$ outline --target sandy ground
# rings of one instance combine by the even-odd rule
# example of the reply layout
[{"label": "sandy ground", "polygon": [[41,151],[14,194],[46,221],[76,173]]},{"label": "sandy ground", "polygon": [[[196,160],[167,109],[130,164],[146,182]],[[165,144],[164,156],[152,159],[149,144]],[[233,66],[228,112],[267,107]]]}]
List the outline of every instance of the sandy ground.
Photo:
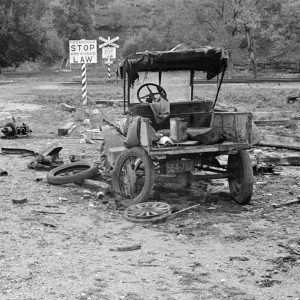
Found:
[{"label": "sandy ground", "polygon": [[[130,223],[123,218],[123,211],[104,206],[98,202],[82,199],[82,187],[71,184],[63,186],[53,186],[42,180],[37,182],[35,178],[45,178],[46,172],[29,170],[26,165],[33,158],[19,155],[1,155],[0,168],[7,170],[8,176],[0,177],[0,300],[27,299],[120,299],[135,300],[146,299],[300,299],[300,210],[298,204],[274,210],[272,202],[280,203],[293,199],[300,194],[300,176],[299,167],[278,167],[279,175],[260,175],[255,177],[254,193],[250,205],[240,206],[229,198],[227,182],[223,180],[207,181],[195,184],[187,190],[168,185],[157,187],[161,200],[180,209],[201,202],[200,207],[173,220],[155,225]],[[75,117],[61,110],[57,103],[37,101],[37,95],[53,92],[60,94],[66,87],[50,83],[23,82],[11,84],[1,84],[0,109],[1,122],[13,113],[17,119],[29,124],[33,130],[32,137],[13,140],[0,140],[1,147],[18,147],[40,150],[50,143],[57,141],[63,146],[62,157],[67,161],[70,154],[80,155],[91,161],[99,160],[100,143],[91,144],[79,144],[81,125],[68,137],[58,137],[56,133],[59,125]],[[45,227],[42,223],[48,217],[34,211],[55,204],[63,214],[51,216],[51,222],[57,221],[57,228]],[[130,246],[140,243],[141,249],[123,252],[113,250],[120,246]],[[11,200],[25,197],[29,200],[25,205],[14,205]],[[101,105],[101,110],[108,114],[119,108]],[[80,91],[80,86],[73,88]]]}]

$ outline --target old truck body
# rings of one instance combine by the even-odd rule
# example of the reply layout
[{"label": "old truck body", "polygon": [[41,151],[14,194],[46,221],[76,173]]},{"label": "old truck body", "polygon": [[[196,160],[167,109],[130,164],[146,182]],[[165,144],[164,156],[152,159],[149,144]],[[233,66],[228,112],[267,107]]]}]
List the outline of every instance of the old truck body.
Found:
[{"label": "old truck body", "polygon": [[[227,54],[224,49],[206,47],[198,49],[190,50],[135,53],[125,59],[120,68],[124,91],[124,112],[130,115],[131,122],[128,129],[126,143],[127,147],[122,151],[114,163],[112,182],[114,188],[119,195],[121,204],[127,206],[149,200],[154,184],[161,179],[175,181],[186,187],[193,181],[205,178],[228,178],[230,193],[235,201],[243,205],[250,201],[253,189],[253,176],[251,162],[247,151],[258,139],[250,112],[230,112],[217,111],[215,107],[219,94],[227,64]],[[216,93],[209,99],[204,99],[201,93],[201,87],[194,85],[194,78],[205,73],[207,81],[216,78]],[[227,156],[227,164],[221,164],[217,158]]]}]

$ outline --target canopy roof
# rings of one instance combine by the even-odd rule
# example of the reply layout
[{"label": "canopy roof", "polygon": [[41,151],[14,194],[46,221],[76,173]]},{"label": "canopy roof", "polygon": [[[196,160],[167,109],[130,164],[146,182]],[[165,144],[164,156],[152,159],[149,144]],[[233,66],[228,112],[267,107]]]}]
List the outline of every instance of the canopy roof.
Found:
[{"label": "canopy roof", "polygon": [[162,71],[185,70],[193,70],[207,72],[207,80],[211,79],[221,72],[227,65],[228,56],[227,51],[221,48],[203,47],[197,49],[187,50],[165,51],[154,51],[152,52],[148,51],[135,53],[126,57],[120,67],[121,75],[128,73],[130,86],[139,78],[138,73],[140,71]]}]

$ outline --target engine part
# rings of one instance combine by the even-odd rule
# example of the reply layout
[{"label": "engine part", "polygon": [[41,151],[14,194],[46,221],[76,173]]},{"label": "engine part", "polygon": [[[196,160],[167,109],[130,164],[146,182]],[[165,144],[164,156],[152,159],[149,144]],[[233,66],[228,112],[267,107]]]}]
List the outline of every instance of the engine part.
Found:
[{"label": "engine part", "polygon": [[2,132],[6,138],[10,138],[23,137],[28,136],[32,131],[29,127],[29,126],[24,123],[22,125],[18,126],[17,127],[15,123],[8,123],[3,127]]}]

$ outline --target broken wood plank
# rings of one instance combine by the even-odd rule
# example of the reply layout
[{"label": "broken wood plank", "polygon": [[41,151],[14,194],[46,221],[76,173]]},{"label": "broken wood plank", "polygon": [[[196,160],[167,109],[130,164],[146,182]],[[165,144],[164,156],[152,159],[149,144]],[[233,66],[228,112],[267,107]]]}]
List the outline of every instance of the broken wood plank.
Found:
[{"label": "broken wood plank", "polygon": [[61,103],[61,106],[63,110],[70,112],[75,112],[76,110],[77,109],[73,106],[71,106],[65,103]]},{"label": "broken wood plank", "polygon": [[111,248],[108,250],[113,251],[132,251],[141,249],[141,244],[134,244],[136,245],[126,246],[120,246],[115,248]]},{"label": "broken wood plank", "polygon": [[102,131],[99,130],[101,129],[91,129],[86,131],[88,137],[93,140],[103,140],[104,138],[103,139]]},{"label": "broken wood plank", "polygon": [[296,121],[288,118],[282,118],[284,119],[280,119],[264,120],[254,120],[255,125],[260,126],[293,126],[291,125],[296,124]]},{"label": "broken wood plank", "polygon": [[267,147],[273,147],[281,149],[287,149],[291,150],[300,151],[300,147],[287,145],[273,143],[261,142],[258,144],[256,144],[256,146]]},{"label": "broken wood plank", "polygon": [[41,225],[42,224],[45,226],[54,227],[52,228],[57,228],[58,224],[58,222],[54,217],[50,216],[46,216],[44,219],[44,220],[41,221]]},{"label": "broken wood plank", "polygon": [[289,165],[292,166],[300,166],[300,156],[298,156],[294,155],[294,156],[281,157],[271,156],[266,156],[259,159],[260,161],[261,162],[278,165],[285,166]]},{"label": "broken wood plank", "polygon": [[76,127],[76,124],[73,122],[69,122],[62,126],[63,127],[58,128],[58,135],[61,136],[66,136],[70,134]]},{"label": "broken wood plank", "polygon": [[295,112],[293,111],[278,111],[260,112],[254,111],[253,113],[252,111],[253,119],[257,121],[260,120],[270,120],[286,118],[290,118],[295,115]]},{"label": "broken wood plank", "polygon": [[300,203],[300,196],[298,196],[297,199],[282,203],[278,204],[274,203],[271,205],[275,208],[279,208],[280,207],[292,205],[298,203]]},{"label": "broken wood plank", "polygon": [[[277,129],[273,132],[265,131],[261,130],[262,134],[271,134],[287,136],[296,136],[300,137],[300,129],[296,128],[288,128],[290,129],[284,128],[275,128]],[[300,126],[300,123],[299,124]]]},{"label": "broken wood plank", "polygon": [[261,149],[255,149],[253,153],[253,155],[250,155],[252,162],[252,166],[259,165],[262,163],[267,164],[279,165],[284,166],[290,165],[293,166],[300,166],[300,154],[284,152],[285,153],[274,151],[264,151]]},{"label": "broken wood plank", "polygon": [[82,186],[85,187],[89,187],[97,189],[99,189],[104,192],[105,192],[110,189],[110,185],[106,183],[107,182],[93,180],[89,179],[85,179],[83,182]]},{"label": "broken wood plank", "polygon": [[59,142],[57,141],[55,142],[54,142],[47,146],[42,150],[38,153],[40,157],[41,156],[45,157],[48,156],[54,149],[59,148]]},{"label": "broken wood plank", "polygon": [[299,136],[279,135],[266,134],[262,134],[262,138],[261,142],[256,145],[262,146],[266,146],[279,148],[283,148],[295,150],[300,150],[300,138]]},{"label": "broken wood plank", "polygon": [[62,211],[58,211],[42,210],[33,210],[31,211],[35,213],[48,214],[65,214],[67,213]]}]

